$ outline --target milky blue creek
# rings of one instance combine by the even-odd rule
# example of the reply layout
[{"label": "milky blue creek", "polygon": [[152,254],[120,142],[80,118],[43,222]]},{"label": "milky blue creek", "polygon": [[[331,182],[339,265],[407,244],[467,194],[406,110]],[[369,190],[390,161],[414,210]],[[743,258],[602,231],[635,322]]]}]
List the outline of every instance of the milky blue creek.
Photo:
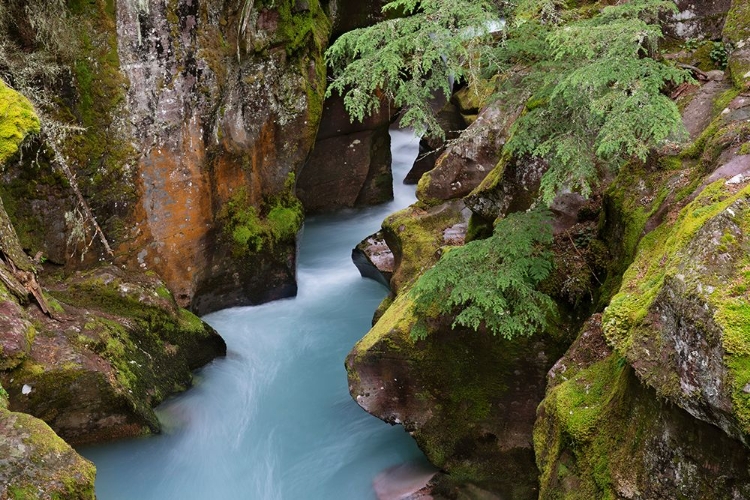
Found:
[{"label": "milky blue creek", "polygon": [[378,230],[386,215],[409,205],[414,199],[414,187],[401,184],[417,153],[418,140],[408,131],[392,131],[392,140],[395,201],[380,206],[308,218],[302,234],[298,269],[299,296],[261,306],[227,309],[204,317],[224,338],[228,346],[228,357],[214,361],[196,374],[194,388],[156,408],[165,429],[162,435],[81,449],[81,453],[97,466],[96,492],[99,500],[137,499],[358,500],[374,500],[373,479],[386,468],[406,462],[424,461],[422,454],[401,427],[392,427],[367,414],[350,399],[343,362],[350,349],[368,330],[374,310],[387,292],[381,284],[360,277],[350,258],[352,248],[363,238]]}]

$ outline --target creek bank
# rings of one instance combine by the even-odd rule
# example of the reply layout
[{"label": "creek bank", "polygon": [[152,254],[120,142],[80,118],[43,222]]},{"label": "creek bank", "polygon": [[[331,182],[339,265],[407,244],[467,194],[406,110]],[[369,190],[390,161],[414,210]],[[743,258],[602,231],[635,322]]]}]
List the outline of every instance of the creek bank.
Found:
[{"label": "creek bank", "polygon": [[[364,409],[389,423],[405,426],[431,461],[442,470],[422,493],[438,498],[493,498],[662,498],[681,495],[687,498],[742,498],[747,496],[748,377],[747,314],[747,183],[750,179],[747,121],[748,98],[744,65],[747,27],[745,2],[708,2],[696,8],[678,1],[681,12],[667,21],[672,43],[683,44],[687,34],[739,43],[729,54],[726,74],[710,58],[700,66],[709,79],[680,87],[674,93],[690,136],[689,142],[655,151],[647,161],[623,164],[616,176],[607,176],[589,200],[567,193],[552,202],[555,272],[539,287],[555,299],[561,318],[547,331],[511,341],[450,327],[454,317],[421,319],[415,312],[409,288],[446,250],[432,219],[417,214],[436,213],[457,202],[471,210],[465,241],[488,236],[496,219],[538,204],[539,181],[548,167],[545,162],[495,152],[494,168],[471,182],[472,191],[459,194],[458,181],[476,173],[474,160],[466,155],[447,170],[436,168],[422,176],[419,185],[420,203],[385,220],[382,230],[395,262],[390,295],[376,312],[373,329],[353,348],[346,361],[351,394]],[[520,108],[508,107],[490,120],[496,131],[509,130]],[[707,43],[682,45],[672,58],[692,65]],[[427,321],[432,331],[426,339],[415,340],[410,334],[417,321]],[[483,102],[477,116],[491,116]],[[452,223],[440,221],[440,232]]]}]

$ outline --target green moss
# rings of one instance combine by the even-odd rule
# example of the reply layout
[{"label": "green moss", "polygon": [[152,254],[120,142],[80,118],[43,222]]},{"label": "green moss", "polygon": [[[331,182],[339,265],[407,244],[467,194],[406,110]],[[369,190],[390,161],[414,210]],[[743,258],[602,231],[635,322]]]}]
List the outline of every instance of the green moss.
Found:
[{"label": "green moss", "polygon": [[0,167],[16,153],[21,143],[28,134],[40,132],[40,122],[30,102],[25,97],[6,86],[4,82],[0,79]]},{"label": "green moss", "polygon": [[430,207],[422,203],[418,203],[408,208],[392,214],[385,219],[382,225],[386,241],[394,254],[396,261],[396,270],[391,282],[395,292],[400,293],[414,281],[423,272],[438,260],[444,243],[443,238],[443,231],[462,220],[461,209],[463,205],[459,202],[454,201],[444,203],[436,207]]},{"label": "green moss", "polygon": [[[747,43],[750,38],[750,4],[741,0],[733,0],[731,8],[727,15],[722,34],[724,39],[736,46],[740,43]],[[745,51],[737,51],[740,55],[739,57],[730,55],[728,67],[733,82],[736,88],[741,89],[745,88],[749,79],[747,75],[750,70],[750,62],[743,53]]]},{"label": "green moss", "polygon": [[726,39],[733,43],[737,43],[750,37],[750,5],[746,2],[742,0],[733,0],[731,8],[727,15],[723,30],[723,34]]},{"label": "green moss", "polygon": [[302,205],[293,193],[294,187],[294,174],[290,173],[283,192],[267,199],[262,208],[262,213],[258,214],[258,209],[250,203],[246,189],[242,187],[224,204],[218,217],[222,224],[222,231],[231,238],[234,256],[242,256],[248,253],[256,253],[266,248],[271,248],[278,243],[293,241],[302,225],[304,218]]},{"label": "green moss", "polygon": [[[643,322],[666,281],[685,271],[683,268],[689,253],[689,246],[702,226],[737,201],[750,199],[750,186],[736,193],[726,187],[724,181],[718,181],[705,188],[699,196],[682,210],[673,225],[663,225],[645,238],[640,245],[637,258],[623,277],[623,285],[619,294],[613,298],[604,315],[604,331],[610,341],[634,363],[638,354],[630,348],[637,341],[643,343],[643,337],[658,336],[658,332]],[[731,396],[734,403],[734,414],[746,432],[750,432],[750,400],[744,390],[750,379],[750,304],[744,284],[746,272],[750,270],[750,262],[746,256],[732,275],[735,281],[714,277],[710,272],[702,274],[701,283],[687,282],[690,291],[697,286],[713,286],[717,289],[708,297],[708,305],[714,312],[714,319],[721,330],[721,342],[727,356],[725,362],[729,368],[732,385]],[[735,235],[725,232],[716,246],[716,252],[728,252],[732,255],[745,255]],[[747,210],[743,209],[742,215],[732,216],[742,229],[742,235],[750,234]],[[671,390],[678,391],[679,383],[666,381],[656,388],[664,395],[670,395]]]},{"label": "green moss", "polygon": [[549,391],[539,410],[542,416],[534,428],[534,447],[537,454],[537,464],[541,472],[540,481],[540,498],[573,500],[593,498],[616,498],[612,485],[612,473],[618,458],[611,453],[622,446],[623,433],[609,428],[616,424],[611,411],[618,406],[628,375],[616,355],[611,355],[577,373],[574,377],[561,383]]},{"label": "green moss", "polygon": [[[116,21],[112,0],[97,0],[89,1],[77,0],[69,3],[72,16],[71,30],[76,32],[80,46],[77,57],[72,66],[78,98],[76,103],[69,109],[60,107],[57,118],[64,122],[76,121],[86,129],[80,134],[71,134],[64,147],[74,169],[80,173],[78,180],[94,209],[113,203],[129,203],[136,198],[136,184],[129,178],[128,167],[136,162],[137,153],[115,122],[119,118],[125,103],[125,91],[128,83],[120,70],[120,63],[117,48]],[[124,233],[116,227],[123,222],[117,217],[112,217],[103,228],[111,238]]]},{"label": "green moss", "polygon": [[0,385],[0,409],[7,409],[8,405],[8,395],[7,391],[3,388],[1,384]]},{"label": "green moss", "polygon": [[30,500],[41,498],[48,498],[54,500],[93,500],[95,496],[94,491],[95,469],[92,463],[78,455],[72,448],[53,432],[51,428],[41,420],[25,414],[0,410],[0,418],[7,425],[13,427],[0,440],[9,440],[8,445],[12,446],[11,456],[16,459],[5,465],[5,472],[11,472],[13,484],[8,487],[5,498]]},{"label": "green moss", "polygon": [[[648,168],[638,163],[628,163],[620,169],[616,178],[605,194],[605,218],[603,222],[603,233],[612,257],[610,268],[600,294],[600,303],[605,305],[620,287],[622,274],[632,262],[648,221],[660,208],[669,195],[673,194],[672,203],[679,202],[691,193],[700,179],[699,169],[688,160],[671,156],[661,158],[657,168]],[[670,185],[671,180],[680,178],[686,173],[691,180],[674,194]]]},{"label": "green moss", "polygon": [[322,52],[327,44],[330,30],[330,22],[320,5],[319,0],[308,0],[308,9],[295,10],[297,2],[293,0],[264,0],[260,5],[275,9],[279,14],[280,19],[276,33],[276,39],[283,43],[288,54],[292,55],[308,47],[312,47],[318,52]]}]

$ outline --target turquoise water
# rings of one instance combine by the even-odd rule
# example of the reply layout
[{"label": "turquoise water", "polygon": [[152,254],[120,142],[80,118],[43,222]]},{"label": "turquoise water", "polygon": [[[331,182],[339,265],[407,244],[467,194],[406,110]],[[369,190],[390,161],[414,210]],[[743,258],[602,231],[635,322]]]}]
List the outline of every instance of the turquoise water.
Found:
[{"label": "turquoise water", "polygon": [[96,489],[99,500],[137,499],[360,500],[375,499],[372,480],[385,469],[403,463],[424,461],[422,454],[401,427],[391,427],[361,410],[349,397],[343,361],[351,348],[368,330],[373,312],[388,291],[374,281],[362,279],[350,259],[351,249],[364,237],[378,230],[383,217],[413,202],[414,188],[400,184],[417,153],[418,140],[410,133],[396,130],[392,134],[394,162],[394,202],[381,206],[311,218],[306,222],[301,240],[298,273],[299,296],[261,306],[223,310],[203,318],[223,335],[228,345],[228,357],[215,361],[197,373],[195,387],[156,409],[166,428],[162,435],[82,449],[81,453],[95,463],[98,471]]}]

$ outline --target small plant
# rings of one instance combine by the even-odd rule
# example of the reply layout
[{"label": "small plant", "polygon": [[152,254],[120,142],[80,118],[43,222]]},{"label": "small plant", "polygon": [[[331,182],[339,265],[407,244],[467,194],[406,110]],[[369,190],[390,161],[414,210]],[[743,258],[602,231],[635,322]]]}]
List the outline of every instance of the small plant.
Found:
[{"label": "small plant", "polygon": [[247,192],[244,188],[240,188],[226,203],[219,214],[219,219],[223,222],[223,232],[230,237],[233,245],[233,251],[236,256],[244,255],[248,252],[259,252],[265,247],[284,241],[288,241],[294,238],[303,221],[303,210],[300,202],[294,195],[294,173],[288,176],[283,192],[266,200],[260,211],[254,206],[250,204]]},{"label": "small plant", "polygon": [[709,52],[709,57],[718,68],[723,70],[727,68],[729,54],[731,51],[731,46],[722,42],[713,42],[713,47],[710,53]]},{"label": "small plant", "polygon": [[697,49],[702,43],[702,41],[696,38],[690,38],[685,41],[683,45],[685,49],[689,51],[693,51]]}]

